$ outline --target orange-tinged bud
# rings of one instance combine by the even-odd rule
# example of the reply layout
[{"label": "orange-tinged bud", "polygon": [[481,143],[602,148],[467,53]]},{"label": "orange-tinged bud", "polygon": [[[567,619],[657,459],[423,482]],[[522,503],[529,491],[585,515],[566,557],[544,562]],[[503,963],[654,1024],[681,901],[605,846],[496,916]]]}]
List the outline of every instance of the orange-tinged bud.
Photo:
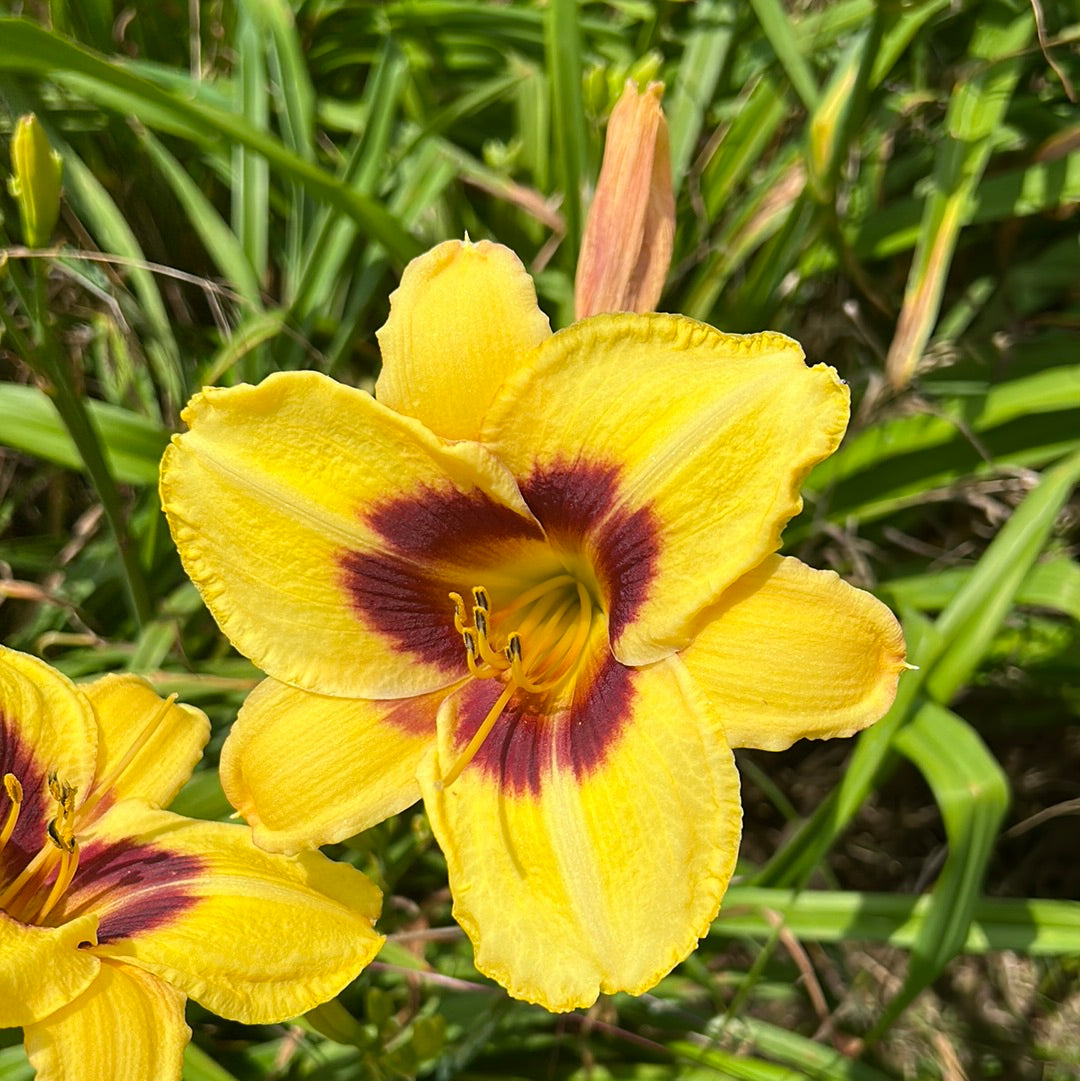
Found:
[{"label": "orange-tinged bud", "polygon": [[660,105],[663,84],[653,83],[641,94],[633,80],[629,80],[609,119],[604,155],[596,192],[586,222],[575,282],[575,307],[577,319],[603,312],[627,311],[644,312],[654,310],[662,291],[672,257],[675,217],[671,162],[667,124]]},{"label": "orange-tinged bud", "polygon": [[33,113],[21,117],[17,123],[11,149],[13,175],[9,183],[11,193],[18,203],[24,242],[33,249],[49,245],[59,215],[62,166],[62,158],[52,149],[44,130]]}]

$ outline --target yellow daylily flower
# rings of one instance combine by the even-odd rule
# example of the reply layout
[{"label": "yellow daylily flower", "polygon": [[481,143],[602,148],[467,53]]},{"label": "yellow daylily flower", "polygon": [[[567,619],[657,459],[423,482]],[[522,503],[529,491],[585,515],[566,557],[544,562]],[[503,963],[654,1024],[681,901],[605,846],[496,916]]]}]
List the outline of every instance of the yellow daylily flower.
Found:
[{"label": "yellow daylily flower", "polygon": [[202,712],[160,697],[136,676],[111,675],[79,687],[37,658],[0,647],[0,1027],[23,1027],[27,1054],[41,1081],[166,1081],[179,1078],[189,1033],[183,1017],[186,995],[224,1017],[251,1023],[277,1022],[306,1011],[336,995],[376,953],[382,940],[372,929],[382,899],[361,872],[311,852],[292,858],[258,850],[244,826],[190,820],[163,810],[187,780],[209,736],[209,723]]},{"label": "yellow daylily flower", "polygon": [[524,268],[510,251],[493,243],[448,242],[408,265],[379,338],[384,366],[373,397],[311,372],[278,373],[256,387],[208,388],[194,398],[162,464],[161,497],[186,568],[227,637],[269,675],[245,703],[222,751],[222,785],[266,849],[286,852],[345,838],[422,799],[448,863],[455,915],[474,943],[476,965],[517,996],[559,1011],[590,1004],[601,991],[644,992],[691,952],[717,913],[736,859],[741,813],[731,746],[782,747],[801,737],[848,735],[875,721],[891,703],[905,650],[898,624],[882,604],[836,577],[774,555],[808,469],[835,449],[847,425],[848,390],[830,367],[806,367],[799,344],[777,333],[733,337],[677,315],[599,314],[552,336]]}]

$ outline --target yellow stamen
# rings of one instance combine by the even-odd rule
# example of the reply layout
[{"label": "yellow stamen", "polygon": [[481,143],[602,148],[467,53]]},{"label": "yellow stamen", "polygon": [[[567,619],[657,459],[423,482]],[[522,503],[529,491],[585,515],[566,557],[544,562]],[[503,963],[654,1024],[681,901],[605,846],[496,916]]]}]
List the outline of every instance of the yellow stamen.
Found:
[{"label": "yellow stamen", "polygon": [[523,656],[520,637],[516,632],[509,636],[507,654],[511,662],[511,669],[513,681],[525,690],[537,694],[546,688],[542,685],[530,681],[524,671]]},{"label": "yellow stamen", "polygon": [[[479,750],[515,691],[542,695],[557,688],[574,674],[587,643],[593,619],[593,603],[587,588],[573,576],[565,574],[548,579],[519,594],[511,604],[500,609],[497,627],[505,628],[508,616],[525,611],[520,624],[505,634],[504,644],[497,643],[490,598],[484,586],[473,586],[472,624],[466,624],[466,605],[460,593],[448,594],[454,606],[454,624],[464,643],[469,674],[478,679],[509,677],[503,690],[467,746],[440,782],[441,789],[451,785]],[[566,588],[573,583],[576,597]]]},{"label": "yellow stamen", "polygon": [[[573,606],[573,600],[567,600],[553,613],[545,615],[542,624],[535,620],[525,620],[517,634],[518,642],[515,648],[519,661],[514,677],[524,689],[537,693],[553,689],[572,672],[585,644],[591,624],[592,605],[587,591],[580,582],[575,582],[578,594],[574,636],[570,638],[566,635],[564,622],[566,614]],[[530,653],[543,661],[543,679],[526,677],[523,650],[520,639],[523,634],[530,637]]]},{"label": "yellow stamen", "polygon": [[505,658],[501,651],[497,651],[490,645],[487,613],[487,608],[477,606],[474,610],[474,622],[479,653],[485,662],[495,671],[502,671],[507,667]]},{"label": "yellow stamen", "polygon": [[454,782],[479,750],[517,688],[513,682],[509,681],[463,752],[459,756],[451,768],[435,786],[443,790]]},{"label": "yellow stamen", "polygon": [[506,614],[510,614],[522,608],[543,596],[561,587],[576,582],[571,575],[559,575],[543,582],[519,595],[505,610]]},{"label": "yellow stamen", "polygon": [[0,831],[0,852],[2,852],[15,829],[19,816],[23,799],[23,792],[21,782],[10,772],[5,774],[3,780],[4,788],[11,802],[9,810],[3,827]]},{"label": "yellow stamen", "polygon": [[[538,628],[543,624],[561,620],[568,610],[572,602],[563,595],[552,591],[539,597],[524,619],[516,629],[519,634],[527,638],[531,637],[536,633]],[[551,615],[554,609],[555,615]]]},{"label": "yellow stamen", "polygon": [[36,918],[39,923],[46,918],[67,890],[73,880],[79,864],[79,850],[71,837],[71,850],[65,849],[62,853],[59,871],[47,898]]},{"label": "yellow stamen", "polygon": [[477,664],[476,657],[476,638],[471,630],[466,629],[462,633],[463,640],[465,645],[467,662],[470,672],[477,678],[488,678],[489,672],[485,671]]},{"label": "yellow stamen", "polygon": [[[46,864],[56,850],[44,846],[27,865],[23,870],[9,885],[0,896],[0,911],[16,916],[15,905],[16,899],[31,880]],[[33,896],[35,891],[29,890],[29,896]]]},{"label": "yellow stamen", "polygon": [[579,658],[586,643],[591,625],[592,605],[588,592],[581,583],[577,581],[578,605],[578,616],[576,622],[574,637],[568,641],[565,635],[562,637],[563,651],[552,658],[552,667],[556,669],[556,674],[550,677],[551,685],[555,685],[571,671]]},{"label": "yellow stamen", "polygon": [[459,634],[463,634],[466,628],[465,619],[465,607],[463,598],[458,592],[451,592],[449,595],[450,599],[454,605],[454,622],[456,630]]},{"label": "yellow stamen", "polygon": [[[44,845],[0,895],[0,910],[25,923],[40,922],[52,911],[70,885],[78,867],[79,853],[74,831],[76,789],[53,773],[47,779],[47,789],[58,806],[58,813],[45,827],[50,845]],[[21,803],[22,789],[18,781],[10,774],[5,776],[4,785],[10,797],[17,794]],[[53,867],[58,865],[57,874],[43,904],[41,895]]]}]

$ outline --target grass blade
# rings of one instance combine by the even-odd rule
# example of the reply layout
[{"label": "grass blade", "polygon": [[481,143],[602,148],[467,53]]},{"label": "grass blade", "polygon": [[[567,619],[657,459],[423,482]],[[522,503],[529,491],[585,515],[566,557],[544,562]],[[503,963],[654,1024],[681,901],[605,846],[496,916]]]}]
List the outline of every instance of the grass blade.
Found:
[{"label": "grass blade", "polygon": [[875,1034],[884,1033],[918,993],[930,984],[967,941],[969,930],[995,840],[1008,804],[1008,783],[1003,770],[970,725],[954,713],[928,702],[898,734],[893,745],[912,761],[929,783],[944,821],[949,849],[947,859],[933,890],[919,933],[912,945],[912,956],[904,984],[875,1025]]},{"label": "grass blade", "polygon": [[[0,444],[68,469],[84,469],[85,465],[59,415],[51,398],[38,388],[0,382]],[[160,458],[169,439],[163,427],[140,415],[107,403],[89,399],[87,406],[94,428],[99,435],[110,472],[119,484],[156,486]]]},{"label": "grass blade", "polygon": [[[264,282],[268,270],[269,214],[269,168],[266,158],[240,142],[233,146],[232,226],[258,281]],[[252,130],[264,135],[268,132],[269,114],[269,100],[264,41],[261,29],[249,12],[247,4],[239,7],[235,42],[237,75],[239,91],[238,110]]]},{"label": "grass blade", "polygon": [[[392,38],[384,43],[367,80],[361,105],[367,118],[361,134],[354,139],[340,175],[340,181],[362,197],[372,196],[383,172],[401,97],[408,83],[409,67],[406,57]],[[358,227],[354,221],[344,220],[325,207],[318,215],[308,236],[292,304],[293,315],[302,325],[316,310],[325,309],[335,284],[340,280],[341,268],[356,239]]]},{"label": "grass blade", "polygon": [[552,121],[555,132],[558,169],[563,198],[562,208],[567,228],[567,259],[576,260],[583,228],[582,209],[582,186],[584,181],[587,138],[582,89],[582,64],[577,0],[551,0],[545,20],[545,44],[553,104]]},{"label": "grass blade", "polygon": [[1080,479],[1080,454],[1079,450],[1043,474],[1040,484],[1025,498],[988,548],[963,587],[943,612],[935,626],[943,646],[937,656],[919,661],[933,666],[927,678],[927,690],[939,702],[948,702],[970,678],[996,631],[1012,607],[1016,593],[1046,544],[1058,515]]},{"label": "grass blade", "polygon": [[170,187],[217,268],[239,294],[254,308],[261,308],[261,292],[257,276],[240,242],[189,173],[152,133],[145,131],[140,136],[149,156]]},{"label": "grass blade", "polygon": [[[932,900],[929,895],[894,894],[851,891],[797,890],[734,885],[728,890],[721,913],[708,935],[723,938],[746,936],[768,939],[775,933],[775,921],[769,917],[778,916],[799,941],[830,943],[849,941],[878,942],[909,950],[919,938]],[[1033,956],[1056,956],[1080,953],[1080,902],[1064,900],[1020,900],[977,897],[962,950],[971,953],[1017,949]]]},{"label": "grass blade", "polygon": [[961,83],[952,95],[946,120],[946,137],[937,150],[932,192],[925,205],[919,240],[906,288],[901,314],[886,360],[886,370],[893,387],[905,387],[915,371],[939,313],[945,282],[968,205],[986,167],[1002,120],[1023,66],[1022,52],[1035,29],[1029,6],[992,2],[983,5],[969,49],[970,60],[983,64],[981,70]]},{"label": "grass blade", "polygon": [[64,147],[65,187],[73,204],[86,219],[97,241],[106,252],[123,257],[127,262],[125,268],[144,320],[144,346],[167,411],[176,410],[186,395],[180,350],[173,334],[171,320],[154,276],[145,266],[146,258],[136,237],[123,215],[101,183],[70,147]]},{"label": "grass blade", "polygon": [[420,244],[403,229],[398,221],[377,203],[354,192],[313,163],[294,155],[278,140],[252,128],[242,117],[197,99],[167,90],[117,63],[113,63],[20,17],[0,17],[0,69],[59,81],[107,107],[136,116],[151,127],[177,134],[212,152],[236,143],[264,157],[283,177],[300,183],[309,194],[353,218],[364,232],[384,246],[393,259],[403,264],[420,252]]},{"label": "grass blade", "polygon": [[736,12],[732,0],[705,0],[694,5],[691,14],[691,30],[688,34],[676,77],[664,101],[664,107],[668,122],[675,192],[680,189],[704,123],[706,110],[712,102],[722,69],[734,39]]},{"label": "grass blade", "polygon": [[806,35],[797,35],[787,8],[778,0],[751,0],[751,5],[773,50],[788,76],[792,86],[808,113],[812,114],[816,111],[819,95],[815,78],[799,44],[799,37],[806,41]]},{"label": "grass blade", "polygon": [[909,618],[904,621],[910,659],[921,667],[903,675],[895,703],[883,719],[860,735],[841,784],[755,877],[755,884],[765,886],[795,885],[805,881],[870,793],[890,753],[896,735],[924,704],[923,687],[938,701],[945,704],[975,669],[993,636],[1013,605],[1015,594],[1041,552],[1058,515],[1080,477],[1080,451],[1044,473],[1041,484],[1028,494],[988,547],[966,583],[934,624]]}]

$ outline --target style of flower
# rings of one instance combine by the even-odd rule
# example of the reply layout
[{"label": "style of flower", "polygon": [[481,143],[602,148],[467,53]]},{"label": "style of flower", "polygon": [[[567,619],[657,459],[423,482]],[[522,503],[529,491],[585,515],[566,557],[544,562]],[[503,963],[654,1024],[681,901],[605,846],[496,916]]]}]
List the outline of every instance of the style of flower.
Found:
[{"label": "style of flower", "polygon": [[380,908],[380,893],[360,872],[311,852],[292,859],[258,850],[244,826],[191,820],[162,810],[187,780],[210,734],[204,713],[159,696],[139,677],[113,674],[79,687],[35,657],[0,647],[0,1027],[23,1027],[27,1053],[40,1081],[137,1081],[179,1079],[189,1033],[184,1020],[185,995],[227,1018],[253,1023],[277,1022],[312,1008],[336,995],[376,953],[382,940],[371,928]]},{"label": "style of flower", "polygon": [[290,851],[347,837],[422,799],[448,865],[455,915],[474,944],[476,965],[517,996],[560,1011],[592,1003],[600,991],[644,992],[691,952],[716,915],[734,866],[742,818],[731,746],[779,749],[799,739],[850,735],[881,716],[893,699],[904,652],[899,626],[884,605],[835,576],[775,555],[784,523],[800,509],[800,481],[843,437],[849,391],[830,367],[806,367],[799,344],[777,333],[729,336],[681,316],[597,315],[552,335],[525,270],[509,250],[490,243],[448,242],[408,265],[379,337],[384,367],[374,397],[311,372],[278,373],[259,385],[205,390],[194,398],[163,462],[161,496],[185,567],[228,638],[269,675],[245,702],[221,754],[222,786],[267,850]]}]

